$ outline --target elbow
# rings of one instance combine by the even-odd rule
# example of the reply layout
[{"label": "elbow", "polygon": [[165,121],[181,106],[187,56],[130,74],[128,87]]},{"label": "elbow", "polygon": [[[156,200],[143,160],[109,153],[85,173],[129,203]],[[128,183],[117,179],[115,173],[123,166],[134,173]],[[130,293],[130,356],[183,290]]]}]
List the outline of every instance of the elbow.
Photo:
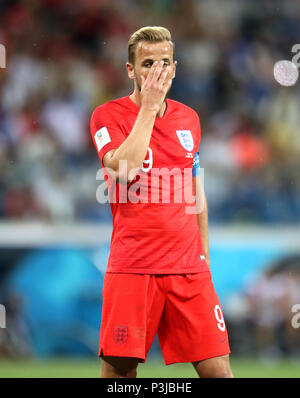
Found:
[{"label": "elbow", "polygon": [[126,165],[121,166],[116,169],[114,173],[115,173],[115,175],[116,181],[124,185],[130,184],[130,183],[134,181],[136,177],[140,170],[140,167],[137,167],[134,165],[126,162]]},{"label": "elbow", "polygon": [[136,177],[142,165],[139,167],[137,167],[138,162],[134,161],[123,160],[117,159],[116,160],[112,153],[103,160],[105,161],[104,166],[111,176],[115,181],[120,183],[126,185],[132,182]]}]

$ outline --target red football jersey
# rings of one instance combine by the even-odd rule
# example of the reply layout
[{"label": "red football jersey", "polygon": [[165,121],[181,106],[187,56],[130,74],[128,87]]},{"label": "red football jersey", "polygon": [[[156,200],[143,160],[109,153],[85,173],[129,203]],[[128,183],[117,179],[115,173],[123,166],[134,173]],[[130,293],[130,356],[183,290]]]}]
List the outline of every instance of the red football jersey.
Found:
[{"label": "red football jersey", "polygon": [[[156,118],[146,158],[135,180],[126,186],[122,185],[110,178],[106,181],[110,195],[110,203],[113,219],[113,230],[107,272],[154,274],[179,274],[209,271],[205,258],[197,220],[197,216],[193,210],[192,174],[193,160],[198,150],[201,137],[200,123],[197,113],[190,108],[174,100],[166,99],[166,109],[162,118]],[[128,96],[105,103],[96,108],[91,117],[91,134],[102,165],[103,156],[110,150],[118,148],[131,132],[140,108]]]}]

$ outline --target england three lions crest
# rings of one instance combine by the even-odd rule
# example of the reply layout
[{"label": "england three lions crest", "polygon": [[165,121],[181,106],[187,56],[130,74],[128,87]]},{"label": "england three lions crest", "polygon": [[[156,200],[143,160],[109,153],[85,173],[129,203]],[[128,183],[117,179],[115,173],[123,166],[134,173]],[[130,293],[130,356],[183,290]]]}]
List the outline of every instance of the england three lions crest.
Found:
[{"label": "england three lions crest", "polygon": [[177,130],[176,133],[179,140],[181,144],[186,150],[190,152],[192,151],[194,147],[194,143],[192,134],[190,130]]},{"label": "england three lions crest", "polygon": [[113,334],[114,340],[116,344],[121,345],[126,343],[128,338],[128,327],[126,326],[114,326]]}]

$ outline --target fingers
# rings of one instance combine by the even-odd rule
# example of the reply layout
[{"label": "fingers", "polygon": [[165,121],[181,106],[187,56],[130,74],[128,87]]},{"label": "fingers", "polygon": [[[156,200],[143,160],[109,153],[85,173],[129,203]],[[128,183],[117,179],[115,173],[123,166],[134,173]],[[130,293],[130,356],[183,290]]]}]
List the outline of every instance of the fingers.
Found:
[{"label": "fingers", "polygon": [[158,81],[161,75],[163,67],[163,61],[159,61],[161,62],[158,62],[155,68],[153,75],[152,81],[155,83]]},{"label": "fingers", "polygon": [[147,81],[152,82],[154,74],[154,73],[156,70],[158,63],[156,60],[152,65],[146,79]]},{"label": "fingers", "polygon": [[172,80],[174,79],[170,78],[166,80],[165,80],[163,84],[163,88],[168,90],[172,83]]},{"label": "fingers", "polygon": [[158,83],[160,85],[164,84],[166,80],[168,74],[168,70],[163,68],[164,62],[165,61],[155,61],[152,65],[146,78],[145,80],[142,75],[142,79],[142,84],[146,82],[150,84],[150,85]]},{"label": "fingers", "polygon": [[171,86],[173,79],[169,77],[171,73],[170,68],[164,66],[164,61],[155,61],[152,65],[146,77],[141,76],[141,91],[143,98],[144,104],[151,105],[158,105],[162,103],[165,97]]},{"label": "fingers", "polygon": [[169,71],[166,69],[164,69],[161,73],[159,77],[158,82],[159,84],[164,85],[166,83],[166,79],[168,75]]}]

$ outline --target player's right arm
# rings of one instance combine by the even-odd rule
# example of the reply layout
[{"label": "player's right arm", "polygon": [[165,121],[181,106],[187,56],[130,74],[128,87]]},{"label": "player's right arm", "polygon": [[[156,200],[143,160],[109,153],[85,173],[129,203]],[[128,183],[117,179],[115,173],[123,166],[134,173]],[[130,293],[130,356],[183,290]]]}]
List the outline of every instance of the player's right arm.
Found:
[{"label": "player's right arm", "polygon": [[[141,104],[139,112],[133,127],[129,135],[119,147],[106,153],[103,158],[103,164],[105,168],[109,168],[113,170],[117,180],[126,183],[133,180],[141,167],[146,156],[156,116],[164,102],[165,96],[171,84],[171,79],[166,80],[168,72],[165,68],[163,71],[163,62],[153,64],[146,78],[142,77],[141,94]],[[120,166],[120,160],[126,161],[126,168]]]}]

